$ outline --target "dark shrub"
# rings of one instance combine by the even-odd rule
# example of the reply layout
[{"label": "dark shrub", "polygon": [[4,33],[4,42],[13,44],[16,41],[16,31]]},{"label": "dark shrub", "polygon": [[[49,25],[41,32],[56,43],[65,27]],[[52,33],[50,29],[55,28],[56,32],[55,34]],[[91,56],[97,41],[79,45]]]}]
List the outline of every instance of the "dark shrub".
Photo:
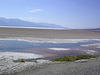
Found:
[{"label": "dark shrub", "polygon": [[67,56],[61,57],[57,57],[52,60],[53,61],[73,61],[82,59],[86,59],[95,58],[99,56],[100,55],[69,55]]},{"label": "dark shrub", "polygon": [[23,58],[18,61],[20,62],[25,62],[25,60]]}]

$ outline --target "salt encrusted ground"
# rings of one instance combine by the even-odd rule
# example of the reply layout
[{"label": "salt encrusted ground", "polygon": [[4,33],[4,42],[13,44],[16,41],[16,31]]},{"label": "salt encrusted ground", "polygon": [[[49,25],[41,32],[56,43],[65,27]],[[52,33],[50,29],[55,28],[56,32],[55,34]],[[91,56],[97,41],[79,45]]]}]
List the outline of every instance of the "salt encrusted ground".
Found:
[{"label": "salt encrusted ground", "polygon": [[74,43],[83,42],[87,42],[93,40],[100,41],[100,39],[58,39],[54,38],[56,39],[44,38],[38,38],[24,37],[9,37],[5,38],[0,38],[0,40],[11,40],[24,41],[35,43]]},{"label": "salt encrusted ground", "polygon": [[[28,68],[35,68],[35,67],[40,65],[44,66],[42,64],[48,63],[52,63],[50,61],[46,60],[37,60],[38,63],[34,62],[35,61],[31,62],[27,62],[23,63],[17,62],[18,63],[13,62],[13,60],[22,59],[20,58],[29,59],[36,58],[40,58],[44,57],[41,55],[28,53],[24,53],[12,52],[0,52],[0,75],[4,75],[2,74],[6,75],[9,74],[9,75],[13,74],[17,72],[19,72]],[[12,38],[3,38],[5,39],[1,38],[0,40],[10,40],[25,41],[35,43],[74,43],[83,42],[87,42],[91,40],[89,39],[51,39],[37,38],[32,38],[26,37],[28,38],[20,37],[16,37],[18,38],[14,37]],[[59,50],[57,51],[62,50],[69,50],[71,49],[63,48],[49,48],[52,50]],[[89,54],[93,54],[97,52],[93,50],[84,50],[85,52]],[[100,44],[98,43],[94,44],[91,45],[98,45],[98,48]],[[91,39],[94,40],[100,41],[100,39]],[[91,44],[87,45],[81,45],[84,46],[90,46]],[[28,75],[32,75],[30,74],[25,74]],[[50,75],[49,73],[48,75]]]},{"label": "salt encrusted ground", "polygon": [[[98,75],[100,74],[99,69],[100,71],[99,65],[100,67],[100,57],[96,58],[88,59],[90,60],[84,60],[87,62],[80,62],[81,60],[78,62],[52,62],[48,60],[37,60],[37,62],[35,61],[27,62],[23,63],[19,62],[13,62],[13,60],[16,60],[20,58],[26,58],[31,59],[32,57],[34,58],[38,58],[42,57],[41,55],[26,53],[20,53],[16,52],[18,53],[10,52],[0,52],[0,75],[41,75],[39,74],[44,75],[67,75],[65,74],[72,75]],[[28,57],[25,55],[29,55]]]},{"label": "salt encrusted ground", "polygon": [[38,29],[34,28],[16,28],[12,27],[14,28],[7,27],[9,28],[5,27],[0,27],[0,38],[13,37],[24,37],[39,38],[44,38],[55,39],[53,38],[58,39],[100,39],[100,31],[88,30],[80,30],[82,29],[78,30],[74,30],[74,29],[69,30],[61,29],[63,30],[59,29],[61,30],[53,29],[42,29],[36,28]]},{"label": "salt encrusted ground", "polygon": [[50,48],[48,49],[52,50],[63,51],[61,50],[67,51],[71,49],[69,48]]},{"label": "salt encrusted ground", "polygon": [[17,72],[19,72],[27,68],[35,67],[34,68],[37,66],[41,65],[45,63],[49,63],[49,61],[47,60],[37,60],[37,63],[33,61],[34,62],[27,62],[27,61],[23,63],[19,62],[14,62],[14,60],[17,60],[22,58],[25,59],[31,59],[35,58],[33,59],[38,58],[44,57],[41,55],[28,53],[24,53],[12,52],[0,52],[0,75],[8,75],[9,73],[9,75],[13,74]]},{"label": "salt encrusted ground", "polygon": [[8,58],[12,60],[17,60],[22,58],[25,59],[30,59],[35,58],[33,59],[38,58],[42,58],[44,56],[37,54],[30,53],[26,53],[22,52],[24,53],[20,52],[22,53],[16,52],[0,52],[0,58]]},{"label": "salt encrusted ground", "polygon": [[13,75],[100,75],[100,57],[96,58],[92,58],[88,60],[83,60],[72,62],[55,62],[48,64],[50,65],[45,65],[41,67],[35,68],[37,69],[34,69],[30,68],[32,69],[21,71],[23,72],[16,73]]},{"label": "salt encrusted ground", "polygon": [[[49,66],[50,65],[45,66],[45,68],[37,68],[37,70],[34,70],[34,67],[35,69],[37,65],[41,66],[40,65],[40,64],[44,67],[43,63],[52,63],[47,60],[38,60],[38,64],[37,63],[33,62],[18,63],[14,63],[10,57],[6,57],[4,56],[0,58],[0,75],[5,75],[9,74],[10,75],[14,73],[16,73],[13,75],[100,75],[100,57],[96,59],[90,60],[88,62],[84,63],[76,63],[72,62],[62,63],[58,64],[60,63],[54,63]],[[86,42],[90,40],[96,40],[100,41],[100,31],[88,30],[65,30],[49,29],[37,29],[33,28],[35,29],[27,28],[13,28],[1,27],[0,30],[0,38],[1,38],[0,40],[13,40],[24,41],[36,43],[73,43],[82,42]],[[20,72],[17,74],[16,72]],[[18,71],[23,71],[21,72]],[[1,44],[0,46],[2,46]],[[94,52],[93,50],[92,52]]]},{"label": "salt encrusted ground", "polygon": [[100,43],[93,43],[95,44],[91,44],[81,45],[82,46],[93,48],[100,48]]}]

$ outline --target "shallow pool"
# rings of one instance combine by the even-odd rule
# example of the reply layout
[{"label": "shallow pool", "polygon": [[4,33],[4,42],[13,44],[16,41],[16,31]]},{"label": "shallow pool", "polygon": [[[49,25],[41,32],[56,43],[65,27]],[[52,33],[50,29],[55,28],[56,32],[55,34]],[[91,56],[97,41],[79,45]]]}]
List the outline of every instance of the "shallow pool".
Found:
[{"label": "shallow pool", "polygon": [[30,53],[34,53],[44,55],[45,58],[50,59],[54,58],[55,57],[67,55],[74,55],[81,54],[85,54],[89,53],[89,51],[85,52],[87,51],[85,50],[91,50],[90,53],[91,55],[91,52],[94,53],[91,51],[95,51],[94,54],[100,54],[99,49],[100,51],[100,48],[91,48],[82,46],[80,45],[92,44],[96,43],[100,43],[100,41],[94,40],[89,41],[85,42],[71,43],[32,43],[24,41],[9,40],[0,40],[0,51],[3,52],[21,52]]}]

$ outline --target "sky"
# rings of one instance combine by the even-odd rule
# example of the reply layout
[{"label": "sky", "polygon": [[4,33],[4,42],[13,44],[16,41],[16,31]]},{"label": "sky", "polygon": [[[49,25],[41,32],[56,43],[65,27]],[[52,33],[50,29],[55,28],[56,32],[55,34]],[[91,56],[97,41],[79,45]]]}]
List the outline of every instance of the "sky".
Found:
[{"label": "sky", "polygon": [[37,23],[42,22],[55,24],[59,25],[73,29],[77,29],[90,28],[100,28],[100,0],[0,0],[0,17],[9,18],[16,18],[27,21],[35,22]]}]

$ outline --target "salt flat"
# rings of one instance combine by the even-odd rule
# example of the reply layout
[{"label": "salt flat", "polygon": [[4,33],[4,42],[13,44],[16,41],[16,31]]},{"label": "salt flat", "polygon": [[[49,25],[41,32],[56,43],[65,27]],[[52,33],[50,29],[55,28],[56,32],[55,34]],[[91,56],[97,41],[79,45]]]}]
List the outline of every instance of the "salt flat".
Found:
[{"label": "salt flat", "polygon": [[13,52],[0,52],[0,75],[9,75],[13,74],[17,72],[19,72],[27,68],[29,68],[34,67],[35,69],[35,67],[40,65],[44,63],[49,63],[49,61],[47,60],[40,60],[36,61],[39,63],[35,63],[34,61],[30,62],[25,61],[24,63],[18,62],[14,62],[14,60],[17,60],[22,58],[25,59],[31,59],[35,58],[33,59],[44,57],[41,55],[31,53],[27,53]]},{"label": "salt flat", "polygon": [[[65,29],[10,28],[10,27],[0,27],[0,40],[18,40],[18,41],[22,41],[23,40],[23,41],[33,42],[33,43],[77,43],[77,42],[85,42],[85,41],[94,40],[95,39],[95,40],[99,40],[100,41],[100,31],[94,31],[94,30],[65,30]],[[36,65],[37,63],[34,62],[25,62],[25,63],[15,63],[11,59],[8,60],[6,57],[6,56],[4,56],[5,54],[2,55],[5,57],[2,59],[2,57],[0,59],[1,66],[0,66],[1,67],[1,71],[0,71],[1,74],[5,74],[5,75],[10,74],[11,75],[11,72],[13,74],[13,73],[16,73],[16,75],[33,75],[34,74],[34,75],[40,75],[41,74],[41,75],[66,75],[67,74],[67,75],[83,75],[84,74],[84,75],[99,75],[100,73],[99,70],[100,70],[99,66],[100,66],[100,57],[96,59],[89,61],[87,63],[75,63],[75,62],[67,62],[67,63],[55,64],[55,63],[50,65],[47,65],[45,67],[42,65],[44,68],[41,69],[41,68],[38,68],[36,70],[32,69],[34,67],[34,65]],[[88,53],[91,53],[88,49]],[[23,70],[26,69],[27,71],[22,71]],[[60,50],[56,48],[56,50]],[[92,51],[92,54],[94,51]],[[38,62],[41,63],[41,61]],[[29,67],[32,67],[29,69]],[[19,71],[22,71],[22,72],[19,72]],[[18,74],[16,72],[19,72]],[[14,55],[13,53],[12,55]],[[27,55],[25,55],[23,57]],[[7,60],[6,62],[5,60]],[[8,66],[7,68],[6,66]],[[28,67],[28,69],[26,69]],[[9,56],[9,55],[6,55]],[[31,56],[31,55],[29,54]],[[76,68],[78,68],[76,69]],[[65,50],[65,49],[64,49]],[[21,54],[22,55],[22,54]],[[33,56],[33,55],[32,56]],[[14,75],[15,75],[15,74]]]},{"label": "salt flat", "polygon": [[4,27],[0,27],[0,38],[11,37],[25,37],[40,38],[50,38],[55,39],[53,38],[66,39],[100,39],[100,31],[88,30],[72,30],[58,29],[45,29],[31,28],[16,28]]}]

